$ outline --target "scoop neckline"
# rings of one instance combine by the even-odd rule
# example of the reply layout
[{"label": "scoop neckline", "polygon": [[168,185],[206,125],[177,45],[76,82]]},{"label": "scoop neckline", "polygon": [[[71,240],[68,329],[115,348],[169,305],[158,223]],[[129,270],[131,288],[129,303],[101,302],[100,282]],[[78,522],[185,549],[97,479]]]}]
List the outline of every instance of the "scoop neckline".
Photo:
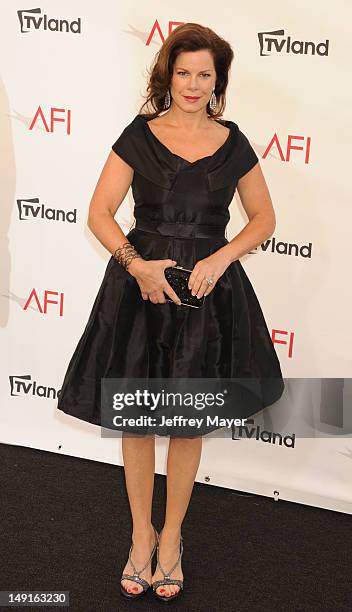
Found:
[{"label": "scoop neckline", "polygon": [[[143,121],[146,130],[157,143],[167,152],[172,156],[179,159],[184,162],[190,166],[192,166],[204,160],[210,159],[214,158],[217,154],[221,152],[229,142],[232,135],[232,126],[231,121],[224,119],[222,121],[229,130],[228,136],[224,142],[213,154],[199,158],[192,162],[177,154],[173,152],[163,143],[159,139],[153,132],[148,124],[150,122],[144,116],[138,115]],[[214,121],[220,122],[219,120],[215,119]]]}]

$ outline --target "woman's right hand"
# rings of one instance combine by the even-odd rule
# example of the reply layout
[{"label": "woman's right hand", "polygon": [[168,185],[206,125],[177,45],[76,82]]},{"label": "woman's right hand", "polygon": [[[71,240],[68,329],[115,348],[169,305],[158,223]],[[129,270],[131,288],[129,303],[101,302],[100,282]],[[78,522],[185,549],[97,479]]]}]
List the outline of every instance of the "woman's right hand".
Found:
[{"label": "woman's right hand", "polygon": [[164,268],[171,267],[178,265],[176,261],[170,259],[156,260],[145,260],[141,258],[133,258],[128,267],[128,271],[136,280],[140,288],[143,300],[149,300],[155,304],[162,303],[167,303],[163,291],[175,304],[180,305],[181,301],[168,282],[164,274]]}]

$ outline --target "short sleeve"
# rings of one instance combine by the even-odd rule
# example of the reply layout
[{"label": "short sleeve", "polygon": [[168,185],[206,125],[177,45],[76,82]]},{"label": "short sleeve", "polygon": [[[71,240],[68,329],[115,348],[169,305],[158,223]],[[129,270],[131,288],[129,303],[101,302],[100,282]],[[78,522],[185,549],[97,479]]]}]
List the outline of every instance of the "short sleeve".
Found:
[{"label": "short sleeve", "polygon": [[259,159],[247,137],[239,128],[235,122],[229,121],[228,122],[232,130],[232,136],[227,147],[223,148],[220,155],[215,155],[208,168],[208,174],[209,190],[214,191],[232,186],[236,188],[239,179],[255,166]]},{"label": "short sleeve", "polygon": [[125,128],[117,139],[112,145],[111,149],[135,170],[138,165],[138,145],[136,142],[136,133],[134,121]]},{"label": "short sleeve", "polygon": [[236,147],[236,174],[238,179],[245,175],[245,174],[255,166],[259,159],[253,148],[250,143],[246,135],[240,130],[238,132],[238,137]]},{"label": "short sleeve", "polygon": [[131,123],[126,126],[115,142],[111,146],[112,150],[134,169],[135,173],[134,180],[141,176],[150,181],[167,189],[171,189],[178,169],[178,162],[177,158],[170,156],[166,159],[165,153],[160,154],[160,147],[155,147],[155,143],[151,139],[145,127],[144,120],[141,115],[137,115]]}]

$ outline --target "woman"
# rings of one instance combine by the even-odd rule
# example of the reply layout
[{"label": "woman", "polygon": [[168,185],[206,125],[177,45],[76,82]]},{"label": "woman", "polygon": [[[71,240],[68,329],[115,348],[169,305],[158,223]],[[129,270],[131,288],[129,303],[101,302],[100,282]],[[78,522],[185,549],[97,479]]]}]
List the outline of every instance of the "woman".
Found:
[{"label": "woman", "polygon": [[[209,29],[192,22],[175,29],[158,52],[148,85],[149,94],[144,105],[151,104],[154,112],[137,115],[113,144],[90,203],[88,225],[97,238],[112,255],[86,327],[69,365],[60,394],[58,408],[71,415],[98,425],[102,423],[100,396],[101,378],[238,378],[259,380],[259,394],[242,391],[241,416],[250,416],[280,398],[284,388],[279,362],[258,300],[239,259],[270,236],[275,228],[275,215],[268,190],[256,155],[247,138],[233,121],[219,119],[225,107],[225,95],[233,52],[229,44]],[[183,591],[181,526],[187,510],[200,460],[203,434],[220,427],[215,425],[183,431],[172,426],[154,430],[152,426],[138,426],[120,425],[126,482],[133,523],[132,546],[121,580],[121,593],[130,598],[141,597],[152,584],[155,597],[169,602]],[[160,435],[170,435],[167,466],[167,500],[165,521],[160,537],[152,525],[151,517],[154,471],[155,431]],[[166,279],[164,270],[177,264],[191,271],[188,286],[200,301],[206,296],[201,308],[186,307]],[[230,243],[224,235],[229,218],[228,209],[237,188],[250,221]],[[136,226],[125,236],[114,217],[131,184],[135,203]],[[151,562],[156,549],[158,561],[153,576]],[[159,416],[169,412],[163,408],[158,411]]]}]

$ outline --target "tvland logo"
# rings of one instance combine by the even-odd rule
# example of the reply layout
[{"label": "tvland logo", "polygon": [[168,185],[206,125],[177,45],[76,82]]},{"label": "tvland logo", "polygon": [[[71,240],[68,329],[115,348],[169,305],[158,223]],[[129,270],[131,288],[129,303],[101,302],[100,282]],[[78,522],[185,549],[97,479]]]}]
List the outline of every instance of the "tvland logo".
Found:
[{"label": "tvland logo", "polygon": [[39,8],[18,10],[17,13],[20,24],[21,33],[27,33],[31,31],[40,29],[45,30],[61,32],[81,33],[81,18],[79,18],[70,22],[66,19],[49,18],[46,14],[41,15],[41,9]]},{"label": "tvland logo", "polygon": [[49,398],[57,399],[59,393],[53,387],[49,387],[42,385],[38,384],[35,380],[31,380],[31,375],[25,375],[21,376],[13,375],[9,375],[10,389],[10,396],[26,396],[30,395],[38,397]]},{"label": "tvland logo", "polygon": [[306,258],[312,258],[312,244],[311,242],[306,245],[299,245],[296,243],[291,243],[277,240],[274,236],[264,242],[258,247],[251,251],[251,253],[257,253],[259,248],[263,252],[269,252],[276,253],[282,255],[292,256]]},{"label": "tvland logo", "polygon": [[[285,446],[289,448],[295,448],[295,434],[289,435],[284,435],[278,432],[274,432],[267,430],[261,430],[260,425],[251,427],[254,423],[253,419],[247,419],[246,424],[237,427],[233,425],[231,426],[232,438],[234,440],[247,438],[248,439],[254,438],[263,442],[276,445]],[[236,428],[238,433],[236,434]]]},{"label": "tvland logo", "polygon": [[328,56],[329,42],[327,38],[325,42],[321,42],[317,44],[311,41],[292,40],[290,36],[285,37],[285,33],[284,28],[280,30],[260,32],[259,31],[258,36],[260,48],[260,56],[266,56],[278,53],[289,53],[305,55],[311,55]]},{"label": "tvland logo", "polygon": [[16,199],[17,204],[19,220],[28,220],[35,219],[33,220],[41,219],[53,221],[59,221],[71,223],[77,223],[77,210],[76,208],[71,211],[65,211],[61,209],[56,209],[48,207],[43,204],[39,204],[39,198],[31,198],[27,199]]}]

